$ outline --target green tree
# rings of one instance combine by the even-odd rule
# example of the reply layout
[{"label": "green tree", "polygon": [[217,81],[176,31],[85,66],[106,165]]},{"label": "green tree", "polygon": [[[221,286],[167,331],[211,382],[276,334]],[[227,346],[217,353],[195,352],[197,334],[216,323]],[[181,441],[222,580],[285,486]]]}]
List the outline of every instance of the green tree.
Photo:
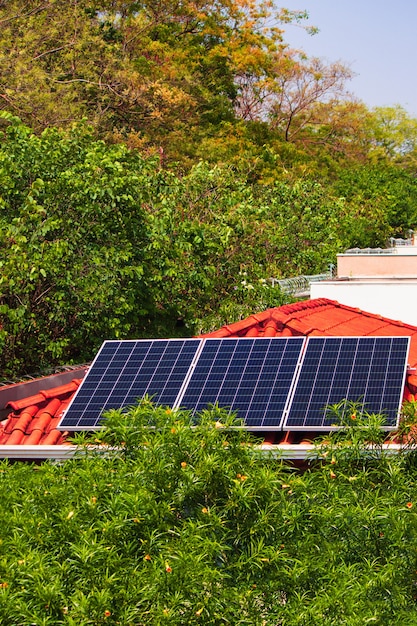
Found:
[{"label": "green tree", "polygon": [[20,122],[9,118],[0,143],[1,212],[0,217],[0,307],[3,331],[6,335],[1,358],[2,368],[5,372],[89,358],[105,337],[118,337],[140,332],[144,320],[153,310],[152,297],[146,282],[144,253],[147,237],[143,205],[151,194],[151,179],[158,171],[153,161],[143,159],[120,145],[111,147],[92,139],[90,131],[81,124],[67,134],[54,129],[46,130],[38,137]]},{"label": "green tree", "polygon": [[371,157],[376,160],[381,158],[385,158],[392,162],[395,162],[415,172],[417,147],[417,119],[411,118],[401,106],[397,105],[396,107],[376,107],[372,112],[372,116],[370,122],[370,129],[372,140]]},{"label": "green tree", "polygon": [[416,222],[417,183],[413,174],[392,163],[381,163],[377,165],[370,163],[364,166],[358,167],[354,165],[339,172],[338,178],[333,185],[333,192],[345,198],[350,216],[348,223],[350,230],[350,247],[370,247],[385,246],[390,236],[407,237],[409,229],[414,229]]},{"label": "green tree", "polygon": [[327,104],[329,111],[328,118],[330,122],[330,110],[339,104],[347,95],[345,84],[353,76],[349,69],[340,63],[326,65],[320,58],[306,59],[304,54],[300,59],[281,59],[276,70],[275,87],[269,108],[269,113],[272,127],[280,128],[285,141],[294,141],[307,125],[310,129],[315,126],[321,121],[316,112],[321,109],[320,105]]},{"label": "green tree", "polygon": [[[325,272],[340,251],[349,247],[385,245],[390,236],[403,234],[414,225],[415,182],[410,174],[394,164],[340,169],[337,180],[319,182],[274,170],[277,156],[271,147],[249,156],[254,169],[247,172],[240,162],[219,166],[200,161],[182,176],[161,167],[160,156],[146,157],[122,144],[109,144],[95,139],[93,131],[84,124],[77,124],[67,131],[50,128],[37,135],[11,114],[3,112],[0,142],[0,265],[0,302],[2,355],[1,366],[3,376],[55,364],[90,360],[103,339],[184,334],[222,324],[283,302],[282,294],[270,287],[269,279]],[[310,155],[305,167],[318,162]]]},{"label": "green tree", "polygon": [[131,145],[156,149],[162,146],[166,154],[171,157],[193,155],[202,135],[212,134],[219,123],[235,119],[234,107],[239,91],[237,77],[244,74],[260,77],[270,67],[270,58],[282,45],[282,30],[275,25],[302,18],[304,14],[282,10],[276,12],[269,0],[174,2],[157,3],[153,2],[74,0],[65,3],[49,0],[45,2],[13,0],[0,6],[0,57],[4,71],[0,80],[1,105],[7,110],[18,115],[38,132],[51,125],[65,126],[85,116],[103,135],[123,136]]}]

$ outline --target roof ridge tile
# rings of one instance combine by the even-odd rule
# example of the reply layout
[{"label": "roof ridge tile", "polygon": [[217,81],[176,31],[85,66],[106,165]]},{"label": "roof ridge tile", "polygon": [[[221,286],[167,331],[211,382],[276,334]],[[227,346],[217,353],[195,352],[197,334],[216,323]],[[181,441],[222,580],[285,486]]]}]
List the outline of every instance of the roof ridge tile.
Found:
[{"label": "roof ridge tile", "polygon": [[67,393],[71,393],[77,390],[81,382],[81,379],[73,379],[71,382],[64,385],[50,389],[42,390],[39,392],[47,399],[56,398],[57,396],[66,395]]},{"label": "roof ridge tile", "polygon": [[40,393],[17,400],[7,402],[6,407],[11,407],[14,411],[18,411],[22,409],[27,408],[33,405],[38,405],[45,401],[45,397],[40,391]]},{"label": "roof ridge tile", "polygon": [[38,393],[19,400],[14,400],[7,402],[6,407],[12,408],[15,412],[33,405],[40,404],[46,400],[55,398],[58,396],[64,395],[75,392],[81,383],[82,379],[73,379],[70,383],[49,389],[42,390]]}]

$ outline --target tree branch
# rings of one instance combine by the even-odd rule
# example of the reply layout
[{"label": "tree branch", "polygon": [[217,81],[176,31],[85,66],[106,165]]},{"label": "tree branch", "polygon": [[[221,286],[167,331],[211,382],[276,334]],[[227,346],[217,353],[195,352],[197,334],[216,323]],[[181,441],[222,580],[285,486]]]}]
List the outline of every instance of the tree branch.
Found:
[{"label": "tree branch", "polygon": [[23,18],[24,18],[42,11],[46,9],[50,6],[50,2],[47,5],[41,6],[30,11],[26,13],[18,14],[11,17],[0,20],[0,25],[11,21],[16,19]]},{"label": "tree branch", "polygon": [[54,49],[46,51],[40,54],[35,57],[33,57],[32,61],[34,61],[46,55],[55,53],[66,48],[71,47],[75,45],[75,42],[70,42],[72,43],[66,44],[64,45]]}]

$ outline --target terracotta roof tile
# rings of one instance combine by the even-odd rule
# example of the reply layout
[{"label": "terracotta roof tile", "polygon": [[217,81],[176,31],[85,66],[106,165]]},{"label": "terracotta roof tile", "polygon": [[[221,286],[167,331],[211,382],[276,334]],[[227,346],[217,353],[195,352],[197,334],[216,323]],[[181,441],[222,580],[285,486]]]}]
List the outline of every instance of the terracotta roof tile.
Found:
[{"label": "terracotta roof tile", "polygon": [[2,430],[5,435],[11,435],[15,427],[19,420],[19,415],[12,413],[8,418]]},{"label": "terracotta roof tile", "polygon": [[13,430],[14,431],[20,431],[24,434],[30,425],[31,425],[33,417],[33,411],[27,410],[27,409],[22,412],[22,413],[14,425]]},{"label": "terracotta roof tile", "polygon": [[5,434],[4,431],[0,431],[0,445],[6,445],[8,438],[9,440],[9,435]]},{"label": "terracotta roof tile", "polygon": [[49,432],[51,420],[55,415],[59,408],[60,410],[61,403],[59,399],[55,398],[48,403],[46,407],[40,410],[34,417],[31,421],[26,430],[26,434],[32,434],[35,430],[40,432],[41,434]]},{"label": "terracotta roof tile", "polygon": [[13,410],[17,411],[35,404],[41,404],[47,399],[63,396],[75,392],[81,383],[81,379],[74,379],[71,383],[53,388],[40,391],[38,394],[17,400],[8,402],[7,406],[12,408]]},{"label": "terracotta roof tile", "polygon": [[246,334],[247,337],[255,337],[259,336],[259,327],[258,329],[255,325],[254,327],[250,328],[248,332]]},{"label": "terracotta roof tile", "polygon": [[50,389],[43,390],[38,393],[16,401],[11,401],[6,405],[13,410],[4,422],[0,423],[0,445],[56,445],[65,443],[68,435],[56,429],[63,412],[80,383],[81,379],[75,379],[70,383]]},{"label": "terracotta roof tile", "polygon": [[72,393],[77,390],[81,382],[81,379],[75,379],[66,385],[62,385],[56,388],[41,391],[41,392],[45,399],[52,398],[56,398],[58,390],[58,395],[62,396],[68,393]]},{"label": "terracotta roof tile", "polygon": [[63,433],[55,428],[50,431],[40,442],[40,445],[59,445],[64,443],[68,433]]},{"label": "terracotta roof tile", "polygon": [[16,429],[12,431],[7,440],[7,445],[16,445],[21,444],[24,437],[25,437],[25,433],[19,429]]},{"label": "terracotta roof tile", "polygon": [[277,324],[274,320],[270,320],[265,324],[264,331],[264,336],[267,337],[272,337],[276,336],[279,331],[278,330]]},{"label": "terracotta roof tile", "polygon": [[38,394],[31,396],[26,397],[16,401],[12,401],[8,402],[7,406],[13,408],[13,410],[18,411],[25,408],[35,405],[43,403],[45,401],[45,397],[42,393],[38,393]]}]

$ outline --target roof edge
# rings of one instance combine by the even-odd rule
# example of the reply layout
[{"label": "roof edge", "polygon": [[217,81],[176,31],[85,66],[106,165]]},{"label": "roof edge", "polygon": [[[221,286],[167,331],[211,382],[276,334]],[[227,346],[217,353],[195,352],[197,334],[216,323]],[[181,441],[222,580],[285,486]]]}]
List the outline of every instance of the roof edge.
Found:
[{"label": "roof edge", "polygon": [[6,445],[0,445],[0,459],[10,459],[32,461],[55,460],[65,460],[71,458],[79,451],[79,447],[76,445],[67,444],[49,445]]},{"label": "roof edge", "polygon": [[[80,446],[68,444],[46,446],[40,445],[8,445],[0,446],[0,459],[10,459],[32,461],[55,460],[68,460],[81,453],[83,448]],[[300,461],[319,460],[320,458],[315,444],[280,444],[261,444],[253,447],[262,453],[277,459]],[[381,453],[392,455],[397,454],[404,450],[404,445],[396,443],[386,443],[381,445]],[[116,451],[112,448],[105,449],[101,446],[89,447],[89,451],[100,451],[101,454],[106,454]]]}]

